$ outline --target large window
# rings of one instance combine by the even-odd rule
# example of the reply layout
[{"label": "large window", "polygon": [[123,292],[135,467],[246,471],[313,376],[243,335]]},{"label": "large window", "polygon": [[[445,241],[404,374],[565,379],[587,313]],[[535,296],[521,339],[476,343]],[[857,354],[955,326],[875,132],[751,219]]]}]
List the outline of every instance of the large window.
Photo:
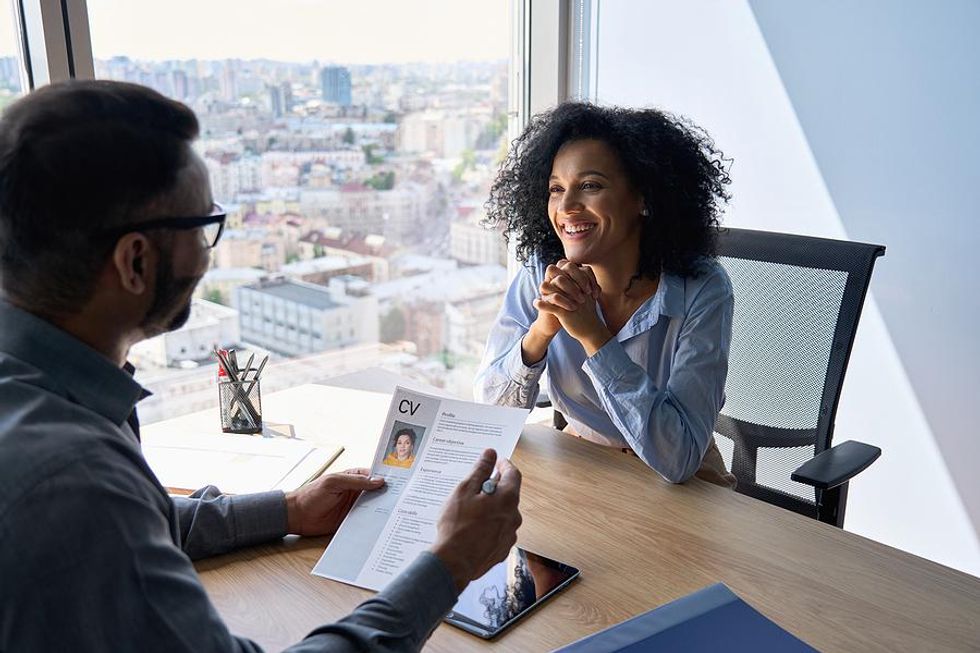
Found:
[{"label": "large window", "polygon": [[19,30],[12,9],[13,5],[7,2],[5,6],[0,6],[0,111],[16,98],[23,93],[21,64],[18,55]]},{"label": "large window", "polygon": [[380,365],[465,395],[469,393],[488,329],[497,313],[506,282],[506,249],[500,234],[480,226],[489,184],[507,145],[511,4],[500,0],[322,3],[294,0],[137,3],[114,0],[87,0],[96,77],[139,82],[190,105],[201,119],[202,135],[197,146],[208,167],[215,197],[229,209],[229,228],[213,255],[212,268],[199,285],[191,319],[183,329],[140,344],[131,352],[141,381],[156,393],[140,407],[146,422],[214,405],[212,345],[235,346],[272,354],[263,387],[267,391]]}]

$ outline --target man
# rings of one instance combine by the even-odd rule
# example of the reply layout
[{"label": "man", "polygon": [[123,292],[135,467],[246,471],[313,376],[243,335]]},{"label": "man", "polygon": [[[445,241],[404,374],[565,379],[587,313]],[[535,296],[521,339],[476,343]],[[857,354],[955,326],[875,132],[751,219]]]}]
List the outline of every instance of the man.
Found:
[{"label": "man", "polygon": [[[333,533],[358,493],[384,484],[361,470],[328,475],[294,493],[273,492],[229,497],[208,486],[190,498],[169,498],[141,456],[134,406],[145,393],[126,370],[127,351],[137,341],[179,327],[188,318],[192,291],[207,268],[209,250],[218,240],[225,215],[213,204],[204,163],[189,147],[199,128],[190,109],[140,86],[109,82],[75,82],[43,88],[11,105],[0,120],[0,609],[0,651],[256,651],[256,644],[229,634],[196,576],[190,560],[294,533],[312,535]],[[438,527],[438,542],[385,589],[338,623],[321,626],[290,651],[418,650],[465,586],[503,558],[517,537],[520,473],[505,460],[496,494],[481,494],[479,488],[496,463],[494,451],[487,451],[447,504]]]}]

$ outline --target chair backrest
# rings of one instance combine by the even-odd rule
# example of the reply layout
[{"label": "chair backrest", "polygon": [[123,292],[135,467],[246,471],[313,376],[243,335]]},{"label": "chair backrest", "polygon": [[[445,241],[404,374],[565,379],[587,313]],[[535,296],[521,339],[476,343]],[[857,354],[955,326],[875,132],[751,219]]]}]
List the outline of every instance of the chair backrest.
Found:
[{"label": "chair backrest", "polygon": [[831,446],[838,402],[851,349],[875,261],[885,251],[883,246],[742,229],[722,229],[719,233],[718,256],[734,286],[735,305],[725,404],[715,425],[716,441],[738,482],[738,491],[816,519],[818,498],[812,487],[790,480],[791,473],[803,463]]}]

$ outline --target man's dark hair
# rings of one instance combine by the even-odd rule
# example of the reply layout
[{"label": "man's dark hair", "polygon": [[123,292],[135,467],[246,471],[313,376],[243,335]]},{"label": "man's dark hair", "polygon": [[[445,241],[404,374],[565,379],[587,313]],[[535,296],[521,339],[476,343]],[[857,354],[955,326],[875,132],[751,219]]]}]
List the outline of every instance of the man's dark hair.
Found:
[{"label": "man's dark hair", "polygon": [[730,182],[722,154],[705,131],[684,118],[660,110],[607,107],[571,101],[533,118],[519,139],[515,140],[492,186],[487,206],[487,226],[503,225],[507,239],[516,238],[516,253],[521,262],[535,257],[548,264],[564,257],[564,249],[548,218],[549,180],[555,155],[564,143],[591,138],[606,143],[617,155],[633,189],[640,193],[651,216],[643,220],[638,275],[656,279],[662,272],[695,277],[705,256],[714,255],[719,213],[730,197],[725,188]]},{"label": "man's dark hair", "polygon": [[116,242],[104,234],[105,229],[148,218],[140,213],[175,187],[180,170],[188,163],[189,143],[198,136],[199,124],[191,109],[150,89],[133,84],[105,81],[74,81],[46,86],[11,104],[0,119],[0,284],[7,295],[38,314],[49,316],[68,315],[80,309],[90,297],[97,277]]}]

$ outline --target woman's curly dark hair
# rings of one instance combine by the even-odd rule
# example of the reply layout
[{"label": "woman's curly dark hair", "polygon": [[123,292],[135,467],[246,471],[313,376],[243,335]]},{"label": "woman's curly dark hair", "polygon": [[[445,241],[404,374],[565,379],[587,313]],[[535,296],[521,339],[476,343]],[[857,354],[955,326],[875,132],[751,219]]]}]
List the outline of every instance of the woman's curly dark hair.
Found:
[{"label": "woman's curly dark hair", "polygon": [[493,185],[486,205],[488,227],[504,226],[505,239],[516,238],[517,259],[526,263],[533,255],[550,264],[564,256],[564,249],[548,218],[548,186],[554,157],[562,145],[573,140],[596,139],[608,144],[619,157],[632,187],[640,193],[651,216],[643,221],[638,275],[655,279],[663,272],[696,277],[702,257],[714,255],[719,213],[730,197],[725,188],[731,181],[723,163],[728,161],[704,130],[682,117],[654,109],[631,109],[601,106],[570,101],[533,118],[523,134],[514,141]]}]

